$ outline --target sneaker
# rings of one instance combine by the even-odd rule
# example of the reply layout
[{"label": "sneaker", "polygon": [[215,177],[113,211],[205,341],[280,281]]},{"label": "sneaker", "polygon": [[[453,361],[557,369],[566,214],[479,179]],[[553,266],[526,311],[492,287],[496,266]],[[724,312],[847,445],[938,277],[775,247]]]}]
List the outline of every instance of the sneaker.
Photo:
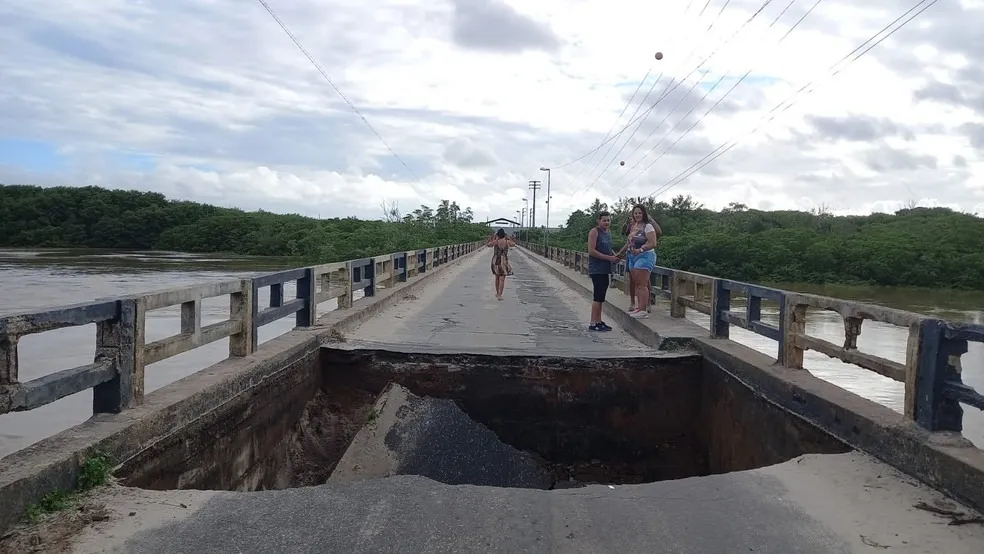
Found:
[{"label": "sneaker", "polygon": [[604,330],[600,325],[599,323],[597,323],[589,325],[588,330],[591,331],[602,331]]},{"label": "sneaker", "polygon": [[614,329],[606,323],[604,322],[600,322],[596,325],[600,327],[600,330],[605,331],[611,331]]},{"label": "sneaker", "polygon": [[630,304],[627,309],[627,311],[631,313],[632,312],[636,311],[637,308],[636,307],[634,304]]},{"label": "sneaker", "polygon": [[649,317],[649,315],[647,311],[642,310],[638,310],[634,312],[629,313],[630,317],[632,317],[636,319],[645,319]]}]

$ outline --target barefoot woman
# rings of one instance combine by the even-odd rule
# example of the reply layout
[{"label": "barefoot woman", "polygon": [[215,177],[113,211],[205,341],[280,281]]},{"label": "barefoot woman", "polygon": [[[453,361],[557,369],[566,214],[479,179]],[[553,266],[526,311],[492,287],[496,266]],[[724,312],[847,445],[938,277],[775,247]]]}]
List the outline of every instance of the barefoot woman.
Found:
[{"label": "barefoot woman", "polygon": [[510,247],[515,245],[511,238],[507,236],[504,230],[500,228],[495,235],[491,236],[488,241],[487,246],[493,248],[493,255],[491,263],[491,269],[494,279],[495,295],[498,300],[503,300],[503,295],[506,278],[512,272],[508,257],[508,251]]}]

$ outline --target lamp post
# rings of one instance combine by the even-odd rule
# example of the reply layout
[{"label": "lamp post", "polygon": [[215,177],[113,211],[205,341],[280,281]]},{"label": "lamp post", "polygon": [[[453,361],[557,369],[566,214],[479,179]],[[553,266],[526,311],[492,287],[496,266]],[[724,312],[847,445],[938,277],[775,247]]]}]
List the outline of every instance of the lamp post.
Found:
[{"label": "lamp post", "polygon": [[523,198],[524,206],[522,209],[521,228],[521,232],[526,228],[527,224],[526,216],[529,212],[529,198]]},{"label": "lamp post", "polygon": [[551,184],[551,168],[541,167],[540,170],[547,172],[547,187],[546,210],[546,227],[544,235],[544,247],[548,246],[548,236],[550,232],[549,222],[550,212],[551,192],[550,194]]}]

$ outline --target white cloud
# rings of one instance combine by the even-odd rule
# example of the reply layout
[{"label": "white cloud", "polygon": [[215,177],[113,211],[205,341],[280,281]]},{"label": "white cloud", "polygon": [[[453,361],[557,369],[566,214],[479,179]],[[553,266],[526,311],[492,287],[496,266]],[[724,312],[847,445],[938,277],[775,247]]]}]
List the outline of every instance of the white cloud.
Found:
[{"label": "white cloud", "polygon": [[[516,217],[531,178],[546,180],[540,166],[553,167],[551,221],[554,226],[595,197],[650,194],[731,138],[740,139],[735,147],[662,195],[691,194],[711,208],[737,201],[756,207],[809,209],[821,203],[845,214],[894,209],[912,201],[980,212],[984,203],[984,92],[976,23],[984,14],[982,2],[941,2],[832,79],[823,78],[829,67],[913,5],[893,0],[866,8],[845,0],[825,0],[779,43],[815,0],[774,0],[748,24],[760,1],[657,3],[639,0],[583,1],[452,0],[448,2],[272,0],[268,3],[410,169],[403,167],[339,97],[258,3],[223,0],[90,0],[81,4],[37,0],[0,5],[0,51],[18,53],[0,59],[0,149],[0,181],[153,189],[171,196],[225,205],[322,215],[380,216],[382,201],[396,201],[406,211],[447,198],[474,209],[478,218]],[[615,128],[622,128],[638,105],[640,114],[675,84],[633,135],[634,127],[580,162],[562,166],[600,143],[649,66],[653,72]],[[786,110],[769,111],[813,79],[821,83]],[[750,76],[708,113],[746,70]],[[545,191],[538,196],[538,214],[545,212]],[[651,97],[641,100],[659,75]]]}]

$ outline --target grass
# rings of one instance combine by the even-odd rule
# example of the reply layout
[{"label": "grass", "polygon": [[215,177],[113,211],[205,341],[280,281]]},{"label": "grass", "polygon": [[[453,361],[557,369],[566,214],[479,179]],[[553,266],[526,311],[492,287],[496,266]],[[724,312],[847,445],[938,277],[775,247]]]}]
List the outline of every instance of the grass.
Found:
[{"label": "grass", "polygon": [[85,457],[80,465],[75,487],[70,490],[58,489],[44,494],[39,501],[28,506],[24,518],[30,523],[34,523],[40,520],[43,515],[60,511],[76,506],[83,495],[89,491],[108,482],[113,466],[112,461],[108,454],[100,450],[93,450]]}]

